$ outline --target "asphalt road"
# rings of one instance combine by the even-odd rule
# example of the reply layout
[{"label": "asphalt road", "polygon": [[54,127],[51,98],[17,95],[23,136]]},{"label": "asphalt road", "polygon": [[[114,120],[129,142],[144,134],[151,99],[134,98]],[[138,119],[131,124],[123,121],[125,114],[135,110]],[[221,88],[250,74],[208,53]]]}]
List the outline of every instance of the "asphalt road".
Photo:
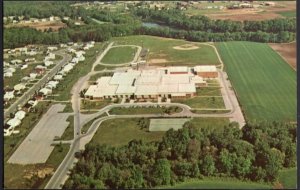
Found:
[{"label": "asphalt road", "polygon": [[60,55],[64,58],[60,61],[59,61],[53,69],[47,73],[36,83],[29,89],[19,98],[8,108],[4,111],[4,118],[5,118],[9,117],[10,113],[15,113],[13,112],[17,111],[19,105],[22,106],[24,106],[27,102],[35,93],[37,91],[43,86],[51,79],[55,76],[66,63],[71,60],[72,57],[68,54],[64,53],[63,49],[58,51],[54,53]]}]

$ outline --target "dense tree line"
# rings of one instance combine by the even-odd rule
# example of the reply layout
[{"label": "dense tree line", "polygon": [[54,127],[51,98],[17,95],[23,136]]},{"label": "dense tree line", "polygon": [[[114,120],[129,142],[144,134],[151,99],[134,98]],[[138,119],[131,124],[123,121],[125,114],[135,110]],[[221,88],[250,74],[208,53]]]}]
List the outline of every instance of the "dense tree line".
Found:
[{"label": "dense tree line", "polygon": [[132,13],[142,18],[140,19],[156,22],[160,22],[171,27],[184,30],[192,30],[208,32],[224,33],[227,32],[239,32],[246,31],[244,32],[255,31],[253,32],[260,31],[271,33],[276,33],[284,31],[292,32],[296,32],[296,18],[286,18],[269,20],[259,21],[245,21],[243,22],[227,20],[213,20],[207,17],[202,15],[194,16],[187,16],[182,12],[178,10],[166,10],[162,11],[150,9],[133,9]]},{"label": "dense tree line", "polygon": [[178,30],[165,27],[157,28],[142,27],[135,32],[138,34],[150,35],[164,37],[180,39],[185,39],[189,41],[206,42],[211,41],[215,42],[228,41],[244,41],[267,42],[271,42],[275,43],[288,42],[294,41],[296,36],[295,33],[284,31],[277,33],[268,33],[260,31],[252,32],[235,32],[215,33],[199,31],[194,31]]},{"label": "dense tree line", "polygon": [[117,188],[146,188],[155,187],[163,185],[171,185],[189,178],[201,178],[205,176],[228,177],[234,177],[245,180],[272,182],[278,178],[278,171],[284,167],[294,167],[296,164],[296,126],[288,124],[278,123],[273,123],[247,124],[241,131],[234,122],[222,129],[198,128],[189,122],[185,124],[184,128],[177,131],[171,130],[166,132],[161,142],[146,142],[133,140],[124,146],[118,147],[113,147],[105,145],[87,145],[85,150],[78,155],[79,161],[72,171],[70,177],[62,188],[73,189]]},{"label": "dense tree line", "polygon": [[72,18],[75,18],[79,16],[85,16],[86,12],[85,9],[81,8],[76,9],[70,6],[70,5],[75,2],[67,1],[34,1],[30,2],[26,1],[5,1],[4,4],[4,13],[3,11],[4,16],[23,16],[26,18],[47,18],[51,16],[60,16],[58,17],[68,16]]}]

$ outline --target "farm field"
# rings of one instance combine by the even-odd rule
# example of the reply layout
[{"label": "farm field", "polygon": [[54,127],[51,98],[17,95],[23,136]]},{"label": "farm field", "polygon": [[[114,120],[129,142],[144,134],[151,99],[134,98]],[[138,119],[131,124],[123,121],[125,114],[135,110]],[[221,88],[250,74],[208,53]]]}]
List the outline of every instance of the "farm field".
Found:
[{"label": "farm field", "polygon": [[132,47],[128,46],[129,47],[112,47],[103,58],[101,61],[102,63],[107,64],[123,64],[128,63],[132,61],[137,50],[137,48],[136,47]]},{"label": "farm field", "polygon": [[285,17],[293,17],[291,18],[296,17],[296,10],[294,11],[290,11],[276,12],[279,14]]},{"label": "farm field", "polygon": [[193,180],[173,185],[175,186],[171,186],[161,187],[161,189],[269,189],[272,187],[271,186],[264,184],[249,182],[240,181],[232,179],[225,179],[227,180],[215,178],[217,179],[204,178],[206,179],[200,180]]},{"label": "farm field", "polygon": [[286,60],[286,62],[296,70],[297,64],[296,58],[297,56],[296,46],[297,46],[296,42],[292,42],[294,43],[269,43],[269,46],[276,51]]},{"label": "farm field", "polygon": [[266,44],[250,42],[224,42],[216,44],[225,66],[225,68],[236,92],[242,108],[245,114],[247,120],[254,121],[252,120],[260,121],[264,120],[271,121],[275,120],[280,121],[296,121],[296,72],[271,48]]},{"label": "farm field", "polygon": [[297,184],[297,168],[292,168],[288,169],[284,169],[280,171],[279,172],[279,181],[283,186],[284,189],[295,189]]},{"label": "farm field", "polygon": [[[166,38],[149,36],[141,35],[136,36],[120,37],[114,38],[110,41],[115,41],[115,45],[120,44],[118,45],[125,44],[138,45],[143,47],[149,49],[149,53],[146,58],[148,63],[151,65],[169,66],[182,65],[190,66],[197,65],[219,65],[220,63],[214,50],[212,47],[199,43],[192,43],[182,40],[178,40]],[[187,44],[191,46],[183,51],[184,47],[183,45],[187,45]],[[182,48],[178,48],[179,45]]]}]

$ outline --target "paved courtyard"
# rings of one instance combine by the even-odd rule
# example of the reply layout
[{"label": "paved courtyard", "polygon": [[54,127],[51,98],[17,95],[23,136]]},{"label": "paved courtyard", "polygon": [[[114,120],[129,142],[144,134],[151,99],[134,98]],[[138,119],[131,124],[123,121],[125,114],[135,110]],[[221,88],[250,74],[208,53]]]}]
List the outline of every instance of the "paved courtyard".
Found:
[{"label": "paved courtyard", "polygon": [[10,158],[7,163],[24,164],[28,164],[45,163],[53,150],[55,146],[51,146],[53,140],[56,136],[61,137],[65,130],[70,123],[65,120],[74,113],[57,113],[63,111],[65,105],[60,104],[56,104],[51,106],[47,113],[43,115],[41,119],[30,133]]}]

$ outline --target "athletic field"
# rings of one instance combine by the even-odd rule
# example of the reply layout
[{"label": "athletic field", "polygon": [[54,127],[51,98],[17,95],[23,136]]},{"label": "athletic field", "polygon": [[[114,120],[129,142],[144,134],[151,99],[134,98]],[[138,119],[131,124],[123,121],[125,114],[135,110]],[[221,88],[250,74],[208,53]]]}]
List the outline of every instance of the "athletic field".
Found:
[{"label": "athletic field", "polygon": [[107,64],[122,64],[131,62],[134,58],[135,54],[137,50],[137,48],[135,47],[125,46],[123,47],[112,47],[103,58],[101,61],[102,63]]},{"label": "athletic field", "polygon": [[296,72],[272,49],[267,44],[251,42],[224,42],[216,44],[221,57],[225,65],[225,68],[236,92],[241,105],[247,120],[266,120],[270,121],[274,120],[281,121],[296,121]]}]

